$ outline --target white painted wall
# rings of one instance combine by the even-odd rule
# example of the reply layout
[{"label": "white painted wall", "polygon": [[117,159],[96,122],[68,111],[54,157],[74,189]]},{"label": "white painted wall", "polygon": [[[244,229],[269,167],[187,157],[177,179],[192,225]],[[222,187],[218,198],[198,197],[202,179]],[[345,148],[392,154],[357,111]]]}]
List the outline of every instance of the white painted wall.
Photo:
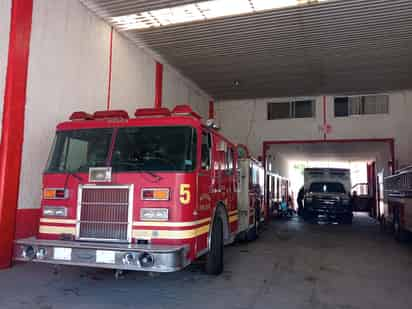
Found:
[{"label": "white painted wall", "polygon": [[154,103],[155,89],[154,91],[155,71],[155,60],[138,48],[130,41],[118,33],[114,31],[113,40],[113,53],[112,78],[111,109],[124,109],[128,111],[130,115],[134,115],[135,111],[137,107],[152,107]]},{"label": "white painted wall", "polygon": [[[322,96],[316,97],[316,117],[312,119],[267,120],[267,102],[283,102],[292,98],[284,98],[226,101],[217,102],[216,109],[218,121],[222,129],[222,133],[236,142],[247,144],[254,155],[261,155],[263,140],[310,140],[323,138],[323,133],[320,129],[323,123],[323,110]],[[390,114],[382,115],[370,115],[334,118],[333,96],[327,96],[327,120],[332,126],[332,132],[327,137],[331,139],[362,138],[395,138],[396,148],[396,155],[399,166],[412,163],[412,125],[410,118],[412,111],[412,90],[407,90],[389,93]],[[307,99],[305,98],[293,98],[294,99]]]},{"label": "white painted wall", "polygon": [[172,67],[168,65],[164,66],[164,71],[163,96],[163,104],[165,107],[172,108],[177,105],[184,104],[190,104],[194,110],[207,120],[208,112],[208,105],[209,97],[204,95],[204,93],[200,90],[192,83],[183,77]]},{"label": "white painted wall", "polygon": [[10,24],[11,4],[11,0],[1,0],[0,3],[0,137],[2,130],[2,120],[4,99],[4,92],[6,73],[7,68],[8,50]]},{"label": "white painted wall", "polygon": [[[53,139],[55,127],[58,123],[67,119],[73,111],[82,110],[89,112],[106,109],[107,98],[110,36],[111,27],[86,9],[78,0],[34,0],[32,35],[30,49],[28,85],[20,194],[19,199],[19,209],[39,207],[41,192],[41,177]],[[137,47],[116,31],[113,38],[113,51],[111,109],[126,109],[132,116],[138,107],[150,107],[154,106],[155,61],[149,53]],[[163,101],[165,106],[171,107],[175,104],[190,104],[205,117],[207,113],[208,96],[169,66],[165,66],[163,86]]]},{"label": "white painted wall", "polygon": [[[153,107],[155,95],[155,68],[156,60],[144,49],[138,47],[125,37],[115,31],[113,37],[112,89],[111,96],[111,109],[124,109],[128,111],[131,116],[135,113],[136,108],[143,107]],[[193,109],[205,117],[207,116],[209,96],[201,90],[194,84],[169,65],[165,64],[163,76],[163,93],[162,98],[163,106],[171,109],[179,104],[187,104],[191,105]]]}]

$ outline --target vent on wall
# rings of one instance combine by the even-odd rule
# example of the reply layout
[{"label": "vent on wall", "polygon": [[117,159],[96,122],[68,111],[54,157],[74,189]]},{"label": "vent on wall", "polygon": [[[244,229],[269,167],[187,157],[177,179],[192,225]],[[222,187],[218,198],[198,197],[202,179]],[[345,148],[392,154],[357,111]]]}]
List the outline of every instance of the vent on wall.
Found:
[{"label": "vent on wall", "polygon": [[367,96],[338,97],[334,97],[334,103],[335,117],[347,117],[353,115],[362,115],[385,114],[389,113],[389,95],[369,95]]}]

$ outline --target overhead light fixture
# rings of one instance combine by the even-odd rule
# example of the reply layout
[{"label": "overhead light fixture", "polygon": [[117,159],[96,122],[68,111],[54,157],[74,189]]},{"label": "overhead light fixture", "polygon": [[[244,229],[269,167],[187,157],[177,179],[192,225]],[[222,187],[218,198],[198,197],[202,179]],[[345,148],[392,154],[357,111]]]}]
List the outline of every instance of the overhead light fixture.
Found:
[{"label": "overhead light fixture", "polygon": [[191,4],[172,7],[116,17],[111,18],[112,23],[121,30],[145,29],[199,21],[205,21],[217,18],[253,13],[264,11],[309,4],[317,4],[329,0],[211,0],[198,2]]}]

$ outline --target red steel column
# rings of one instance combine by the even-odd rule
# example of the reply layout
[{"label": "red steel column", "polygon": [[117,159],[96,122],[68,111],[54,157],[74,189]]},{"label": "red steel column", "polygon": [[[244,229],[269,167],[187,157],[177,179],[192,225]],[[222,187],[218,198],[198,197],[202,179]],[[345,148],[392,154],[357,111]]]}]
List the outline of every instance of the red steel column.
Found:
[{"label": "red steel column", "polygon": [[327,138],[326,128],[327,124],[327,109],[326,96],[323,96],[323,119],[324,135],[324,140],[328,139]]},{"label": "red steel column", "polygon": [[15,228],[15,222],[18,200],[20,175],[24,129],[25,105],[26,101],[26,89],[29,54],[32,20],[33,0],[12,0],[11,19],[8,56],[5,91],[3,109],[3,122],[0,152],[0,262],[0,268],[5,268],[11,266],[11,261]]},{"label": "red steel column", "polygon": [[156,62],[155,82],[155,108],[161,108],[162,106],[162,98],[163,78],[163,64]]},{"label": "red steel column", "polygon": [[214,102],[212,99],[210,102],[209,100],[209,117],[207,118],[211,119],[214,119],[215,117]]}]

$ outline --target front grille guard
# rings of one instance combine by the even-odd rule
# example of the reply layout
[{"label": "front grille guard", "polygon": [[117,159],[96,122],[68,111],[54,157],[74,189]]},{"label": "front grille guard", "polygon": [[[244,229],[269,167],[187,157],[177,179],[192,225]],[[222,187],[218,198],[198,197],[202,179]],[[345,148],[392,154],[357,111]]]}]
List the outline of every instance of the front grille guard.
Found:
[{"label": "front grille guard", "polygon": [[[85,185],[79,185],[78,190],[76,217],[76,230],[75,239],[81,241],[94,241],[103,242],[132,243],[133,214],[133,209],[134,185],[115,185],[111,186],[107,185],[94,185],[89,184]],[[82,198],[84,189],[103,189],[101,190],[110,189],[128,189],[129,194],[128,199],[129,203],[128,207],[127,240],[118,239],[110,238],[107,239],[103,238],[91,238],[81,237],[80,233],[81,225],[81,218]]]}]

